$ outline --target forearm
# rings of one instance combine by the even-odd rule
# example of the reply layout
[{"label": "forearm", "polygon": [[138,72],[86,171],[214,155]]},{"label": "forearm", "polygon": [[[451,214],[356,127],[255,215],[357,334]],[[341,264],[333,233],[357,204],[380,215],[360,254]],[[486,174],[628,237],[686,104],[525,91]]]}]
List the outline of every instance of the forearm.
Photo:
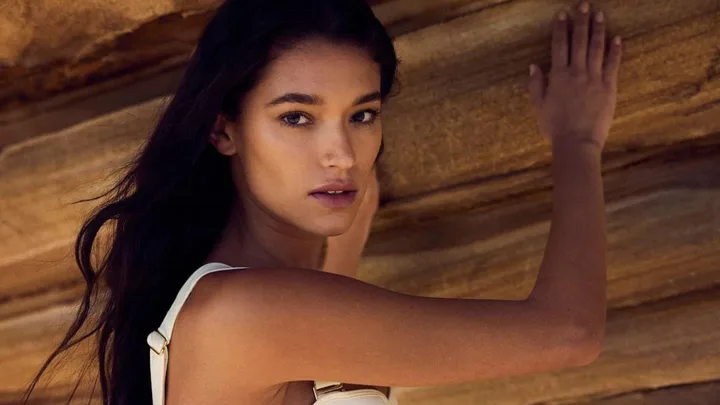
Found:
[{"label": "forearm", "polygon": [[556,314],[567,315],[571,324],[589,330],[592,337],[601,339],[604,334],[606,311],[606,249],[605,214],[600,152],[593,147],[559,143],[553,146],[552,176],[554,182],[552,224],[536,284],[530,296],[531,300]]},{"label": "forearm", "polygon": [[350,241],[333,242],[329,242],[327,248],[322,268],[326,272],[338,274],[353,278],[357,278],[358,269],[364,247],[364,242],[358,241],[354,242]]}]

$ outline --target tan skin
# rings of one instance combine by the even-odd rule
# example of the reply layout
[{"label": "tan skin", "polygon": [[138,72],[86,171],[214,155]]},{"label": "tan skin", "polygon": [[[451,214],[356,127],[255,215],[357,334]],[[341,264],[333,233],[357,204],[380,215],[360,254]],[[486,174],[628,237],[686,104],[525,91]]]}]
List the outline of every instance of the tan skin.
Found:
[{"label": "tan skin", "polygon": [[[601,51],[606,31],[602,22],[589,31],[589,13],[577,8],[569,21],[556,20],[553,38],[553,65],[547,86],[538,70],[529,80],[530,93],[541,131],[552,143],[555,208],[548,245],[536,287],[526,301],[435,299],[400,294],[352,279],[377,206],[377,185],[373,165],[382,138],[379,122],[366,127],[353,122],[371,119],[370,113],[356,115],[368,108],[381,108],[379,99],[353,107],[356,98],[379,90],[379,68],[356,48],[315,41],[282,55],[241,107],[245,117],[234,124],[219,117],[211,141],[220,152],[232,157],[234,178],[247,210],[239,222],[235,212],[219,244],[207,260],[252,268],[241,272],[219,272],[202,278],[181,311],[174,329],[168,375],[167,404],[231,404],[295,405],[313,403],[312,379],[349,382],[381,389],[390,386],[432,386],[558,370],[590,363],[598,356],[604,330],[605,302],[604,232],[600,157],[614,114],[621,46],[613,44],[607,56]],[[318,205],[307,193],[336,176],[354,181],[361,192],[351,208],[333,211]],[[265,108],[267,102],[289,91],[319,95],[326,103],[317,106],[286,104]],[[279,116],[298,110],[308,114],[311,125],[306,129],[288,128],[279,123]],[[328,247],[328,263],[320,270],[319,252],[326,237],[333,240],[334,254]],[[567,40],[568,23],[576,24],[573,42]],[[577,271],[574,261],[583,259],[582,273]],[[309,122],[294,116],[292,122]]]},{"label": "tan skin", "polygon": [[[381,110],[380,98],[354,105],[355,100],[363,96],[379,92],[380,77],[378,65],[358,49],[312,40],[297,49],[285,53],[274,63],[240,108],[244,113],[238,122],[229,122],[220,116],[210,140],[220,152],[231,157],[234,181],[243,199],[244,213],[236,208],[220,243],[207,260],[251,267],[293,267],[319,269],[321,248],[327,237],[338,243],[349,239],[366,238],[377,204],[377,184],[373,164],[379,151],[382,134],[380,117],[369,110]],[[350,208],[330,209],[319,204],[309,193],[334,179],[348,180],[355,184],[358,191],[354,204]],[[266,103],[286,93],[314,94],[323,100],[323,104],[313,105],[289,102],[267,107]],[[283,122],[295,125],[289,128]]]},{"label": "tan skin", "polygon": [[[232,266],[301,268],[322,270],[354,277],[373,217],[378,207],[378,186],[374,162],[379,151],[382,134],[380,117],[368,110],[381,110],[380,98],[356,105],[355,101],[366,94],[379,93],[380,76],[378,65],[363,53],[352,47],[335,45],[319,40],[312,40],[295,50],[283,54],[270,68],[266,76],[249,95],[241,109],[246,112],[240,122],[230,122],[220,115],[210,141],[222,153],[232,157],[234,182],[241,192],[246,210],[238,221],[239,208],[234,212],[221,241],[205,262],[221,262]],[[354,204],[349,208],[329,209],[317,203],[308,193],[333,179],[353,181],[359,191]],[[312,396],[312,381],[290,383],[281,393],[289,404],[307,403]],[[318,95],[325,102],[319,106],[287,102],[267,108],[266,103],[289,92]],[[324,267],[320,268],[320,254],[325,238],[328,244]],[[372,387],[345,383],[345,389]],[[372,386],[387,395],[388,387]],[[284,126],[283,120],[298,127]]]}]

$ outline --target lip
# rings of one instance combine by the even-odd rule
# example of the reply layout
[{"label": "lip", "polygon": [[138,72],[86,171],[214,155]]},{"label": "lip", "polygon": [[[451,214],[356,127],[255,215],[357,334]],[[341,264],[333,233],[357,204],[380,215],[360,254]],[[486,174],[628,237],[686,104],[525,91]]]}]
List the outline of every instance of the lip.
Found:
[{"label": "lip", "polygon": [[357,188],[353,182],[349,181],[335,180],[331,182],[321,186],[317,188],[310,192],[310,194],[322,192],[333,191],[348,191],[348,192],[352,191],[356,192]]},{"label": "lip", "polygon": [[352,205],[357,195],[357,191],[350,191],[348,192],[344,192],[338,195],[332,195],[324,193],[312,193],[311,196],[317,201],[321,204],[328,208],[346,208]]}]

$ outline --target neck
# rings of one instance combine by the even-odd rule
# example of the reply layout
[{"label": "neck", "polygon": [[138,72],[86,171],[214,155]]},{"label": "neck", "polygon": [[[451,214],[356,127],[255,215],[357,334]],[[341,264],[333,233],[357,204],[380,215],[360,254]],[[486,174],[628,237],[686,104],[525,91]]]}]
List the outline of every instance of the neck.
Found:
[{"label": "neck", "polygon": [[241,213],[239,208],[234,210],[219,242],[205,262],[220,262],[235,267],[268,267],[301,268],[321,270],[323,259],[323,248],[327,238],[323,236],[310,233],[281,221],[268,215],[253,204],[244,204],[249,207]]}]

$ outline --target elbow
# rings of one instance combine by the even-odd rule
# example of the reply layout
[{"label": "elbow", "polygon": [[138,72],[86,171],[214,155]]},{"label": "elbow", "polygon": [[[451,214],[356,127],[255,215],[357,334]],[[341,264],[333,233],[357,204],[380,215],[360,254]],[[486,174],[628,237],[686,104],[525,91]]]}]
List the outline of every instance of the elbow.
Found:
[{"label": "elbow", "polygon": [[[553,319],[550,323],[555,331],[562,331],[553,335],[560,343],[563,352],[561,361],[563,365],[578,366],[583,366],[594,362],[600,356],[604,344],[605,332],[605,316],[597,317],[592,320],[585,319],[581,320],[577,317],[573,318],[569,318],[567,314],[558,315],[556,310],[547,311],[547,305],[537,306],[546,319]],[[537,300],[533,300],[534,305],[540,305]]]},{"label": "elbow", "polygon": [[576,366],[585,366],[590,364],[596,361],[600,355],[602,351],[602,343],[598,340],[594,340],[586,343],[578,348],[578,352]]},{"label": "elbow", "polygon": [[576,327],[571,329],[570,336],[571,345],[575,354],[573,357],[575,365],[580,366],[584,366],[593,363],[601,354],[604,341],[604,327],[598,328]]}]

